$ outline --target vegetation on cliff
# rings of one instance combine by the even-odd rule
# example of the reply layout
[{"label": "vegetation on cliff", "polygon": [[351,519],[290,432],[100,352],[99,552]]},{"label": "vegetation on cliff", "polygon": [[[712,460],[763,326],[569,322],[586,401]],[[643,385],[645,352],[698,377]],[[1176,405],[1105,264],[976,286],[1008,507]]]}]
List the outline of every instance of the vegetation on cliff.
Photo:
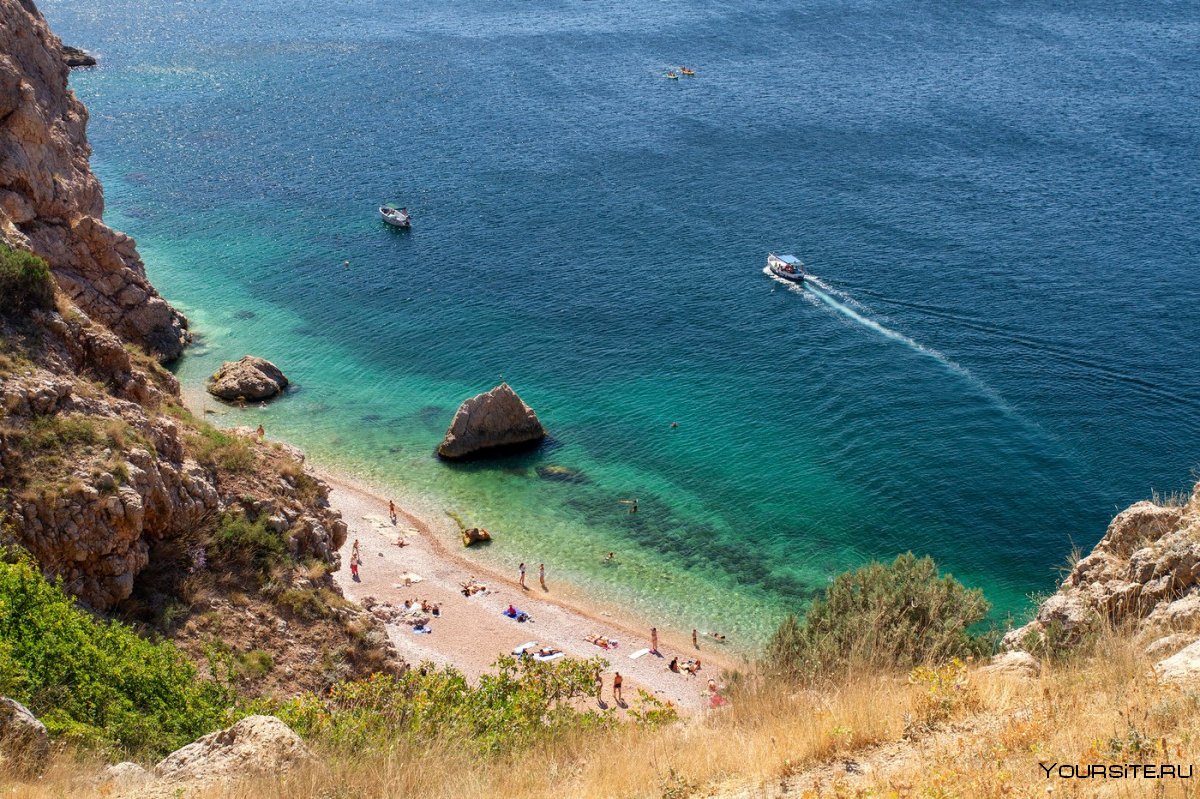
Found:
[{"label": "vegetation on cliff", "polygon": [[777,675],[808,678],[856,667],[884,670],[902,669],[990,652],[996,638],[995,632],[974,633],[971,629],[985,619],[991,607],[979,589],[968,589],[949,575],[941,577],[932,558],[905,553],[890,564],[874,562],[838,576],[820,598],[813,600],[801,621],[792,615],[784,620],[768,644],[765,664]]},{"label": "vegetation on cliff", "polygon": [[14,249],[0,242],[0,313],[21,313],[36,309],[51,309],[54,304],[54,285],[48,265],[45,260],[25,250]]}]

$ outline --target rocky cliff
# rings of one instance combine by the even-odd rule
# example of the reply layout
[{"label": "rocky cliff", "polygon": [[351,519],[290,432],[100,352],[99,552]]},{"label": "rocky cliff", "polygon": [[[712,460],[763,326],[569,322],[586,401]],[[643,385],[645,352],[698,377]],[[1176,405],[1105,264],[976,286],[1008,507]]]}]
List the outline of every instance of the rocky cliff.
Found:
[{"label": "rocky cliff", "polygon": [[[344,600],[331,579],[347,527],[327,503],[328,487],[304,468],[303,455],[287,446],[266,443],[251,431],[225,432],[196,419],[181,405],[178,382],[158,362],[179,356],[186,341],[186,323],[148,283],[133,241],[101,223],[102,191],[88,164],[85,109],[69,90],[60,44],[30,0],[0,0],[0,279],[0,286],[23,286],[40,278],[46,302],[22,303],[12,287],[0,292],[0,544],[15,543],[33,554],[43,571],[93,609],[146,625],[173,638],[199,658],[215,642],[232,655],[252,653],[243,675],[266,690],[318,689],[334,680],[395,666],[385,633],[371,617]],[[41,263],[30,272],[28,256],[18,257],[11,248],[30,250],[50,263],[52,280]]]},{"label": "rocky cliff", "polygon": [[0,238],[12,245],[34,251],[48,261],[63,292],[88,316],[165,361],[179,357],[187,339],[187,320],[162,299],[148,281],[133,239],[103,224],[103,192],[89,165],[90,148],[86,139],[87,110],[68,88],[68,71],[61,44],[30,0],[0,0]]},{"label": "rocky cliff", "polygon": [[1192,630],[1200,626],[1200,483],[1188,500],[1166,503],[1138,502],[1117,515],[1091,553],[1074,564],[1057,592],[1041,603],[1033,620],[1004,637],[1008,647],[1069,646],[1101,624],[1130,625],[1153,635]]}]

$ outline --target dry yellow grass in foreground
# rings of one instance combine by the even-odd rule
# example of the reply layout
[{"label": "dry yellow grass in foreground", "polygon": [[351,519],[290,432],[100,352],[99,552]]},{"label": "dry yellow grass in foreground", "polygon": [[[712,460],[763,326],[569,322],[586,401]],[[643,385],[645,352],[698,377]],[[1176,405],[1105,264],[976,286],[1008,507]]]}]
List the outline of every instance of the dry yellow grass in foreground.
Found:
[{"label": "dry yellow grass in foreground", "polygon": [[[1185,769],[1200,759],[1200,692],[1156,684],[1138,640],[1113,634],[1098,644],[1094,656],[1044,668],[1041,678],[1025,680],[986,674],[951,664],[921,673],[918,678],[857,674],[824,689],[786,691],[761,687],[734,692],[731,707],[660,729],[625,728],[564,738],[509,759],[482,761],[447,744],[432,742],[423,751],[406,748],[353,755],[322,751],[320,763],[281,780],[263,779],[228,787],[156,795],[230,799],[310,799],[406,797],[460,799],[464,797],[720,797],[724,798],[798,796],[997,799],[1013,797],[1187,797],[1199,795],[1200,776],[1189,779],[1067,779],[1044,772],[1053,764],[1176,764]],[[5,795],[35,798],[97,796],[95,764],[74,761],[64,754],[36,785],[11,785]]]}]

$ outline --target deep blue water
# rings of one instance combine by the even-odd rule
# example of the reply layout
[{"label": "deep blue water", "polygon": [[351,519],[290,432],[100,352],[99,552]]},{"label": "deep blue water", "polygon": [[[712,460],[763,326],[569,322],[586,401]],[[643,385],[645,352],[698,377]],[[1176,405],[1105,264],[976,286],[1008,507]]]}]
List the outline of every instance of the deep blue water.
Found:
[{"label": "deep blue water", "polygon": [[[485,559],[547,561],[552,573],[680,624],[714,625],[754,639],[843,568],[912,548],[987,592],[1000,614],[1023,612],[1028,592],[1048,589],[1072,546],[1091,547],[1116,509],[1143,496],[1185,488],[1200,457],[1200,96],[1200,11],[1194,3],[1036,2],[810,2],[611,0],[281,3],[48,0],[42,8],[65,41],[99,52],[101,68],[73,73],[72,84],[92,111],[93,162],[107,189],[110,222],[138,237],[152,280],[191,316],[202,339],[178,371],[194,387],[221,362],[252,351],[280,363],[301,389],[268,409],[226,413],[222,423],[256,423],[309,448],[318,462],[360,474],[434,512],[449,508],[499,533]],[[504,376],[536,409],[556,440],[544,453],[497,464],[452,469],[431,456],[456,404]],[[799,292],[761,273],[769,249],[798,253],[821,283]],[[410,235],[383,229],[373,207],[390,199],[411,208],[416,223]],[[583,469],[587,484],[549,483],[533,469],[551,463]],[[697,77],[666,81],[665,69],[692,65]],[[621,552],[620,568],[600,566],[607,550]],[[636,516],[618,500],[639,497]]]}]

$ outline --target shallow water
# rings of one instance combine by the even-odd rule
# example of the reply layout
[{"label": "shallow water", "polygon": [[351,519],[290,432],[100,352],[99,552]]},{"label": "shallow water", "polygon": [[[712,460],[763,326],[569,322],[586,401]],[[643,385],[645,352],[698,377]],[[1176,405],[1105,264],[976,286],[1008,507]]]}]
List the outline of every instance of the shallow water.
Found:
[{"label": "shallow water", "polygon": [[[218,417],[303,444],[318,461],[418,497],[429,514],[449,509],[496,532],[497,544],[479,557],[511,566],[523,559],[651,616],[758,641],[785,610],[799,607],[843,568],[910,549],[932,555],[967,583],[984,588],[1000,615],[1023,612],[1028,592],[1048,589],[1072,545],[1091,546],[1115,509],[1152,491],[1184,488],[1200,451],[1200,336],[1197,48],[1200,20],[1189,4],[1135,8],[1113,2],[889,3],[567,0],[532,3],[181,3],[117,0],[98,6],[47,0],[42,8],[65,41],[100,52],[102,68],[72,73],[72,84],[92,111],[93,162],[106,187],[109,222],[137,237],[152,280],[189,315],[201,339],[177,369],[194,386],[224,361],[252,352],[277,362],[299,385],[283,402]],[[535,408],[554,438],[541,452],[496,463],[446,466],[431,455],[458,402],[504,378]],[[801,291],[761,272],[767,250],[800,254],[820,281]],[[394,199],[415,213],[411,234],[384,228],[373,207]],[[582,470],[582,484],[543,480],[535,469],[552,463]],[[697,77],[664,81],[664,69],[684,62]]]}]

